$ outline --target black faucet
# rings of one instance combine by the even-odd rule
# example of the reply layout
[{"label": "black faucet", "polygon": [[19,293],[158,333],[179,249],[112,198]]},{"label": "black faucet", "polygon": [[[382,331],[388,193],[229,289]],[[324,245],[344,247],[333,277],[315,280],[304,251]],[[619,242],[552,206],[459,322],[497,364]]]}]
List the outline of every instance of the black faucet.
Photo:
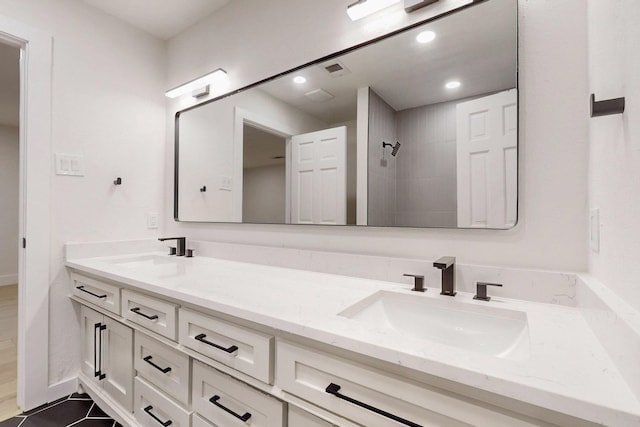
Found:
[{"label": "black faucet", "polygon": [[442,270],[441,295],[454,296],[456,295],[455,284],[455,257],[446,256],[440,258],[433,263],[434,267]]},{"label": "black faucet", "polygon": [[170,238],[161,238],[157,239],[160,241],[175,240],[177,241],[177,250],[176,255],[179,256],[185,256],[186,252],[186,237],[174,237]]}]

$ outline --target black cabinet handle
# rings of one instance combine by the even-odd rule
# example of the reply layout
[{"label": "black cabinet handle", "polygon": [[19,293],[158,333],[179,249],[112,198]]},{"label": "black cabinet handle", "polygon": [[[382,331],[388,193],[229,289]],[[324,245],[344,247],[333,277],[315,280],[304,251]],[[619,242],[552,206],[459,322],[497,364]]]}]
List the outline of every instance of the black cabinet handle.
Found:
[{"label": "black cabinet handle", "polygon": [[84,285],[80,286],[76,286],[76,289],[91,295],[97,298],[102,299],[107,297],[107,295],[99,295],[84,289]]},{"label": "black cabinet handle", "polygon": [[248,421],[251,417],[251,413],[247,412],[243,415],[242,416],[238,414],[226,407],[219,403],[217,402],[220,398],[220,396],[216,395],[211,398],[208,400],[216,406],[222,409],[228,413],[239,419],[244,422]]},{"label": "black cabinet handle", "polygon": [[130,310],[130,311],[143,317],[150,320],[154,320],[158,319],[158,315],[153,315],[151,316],[147,315],[140,311],[140,307],[136,307],[131,309]]},{"label": "black cabinet handle", "polygon": [[100,380],[106,379],[106,374],[102,373],[102,331],[106,329],[106,325],[102,325],[101,323],[95,323],[94,326],[94,377],[96,377]]},{"label": "black cabinet handle", "polygon": [[152,360],[152,356],[150,355],[148,356],[146,356],[143,360],[149,364],[163,373],[165,373],[165,374],[171,371],[172,369],[171,367],[163,368],[160,367],[151,361]]},{"label": "black cabinet handle", "polygon": [[165,427],[166,427],[170,426],[173,422],[172,420],[164,421],[161,420],[150,411],[154,408],[150,405],[143,409],[147,414],[160,424]]},{"label": "black cabinet handle", "polygon": [[200,334],[196,336],[195,335],[194,339],[201,342],[214,347],[225,352],[229,353],[233,353],[237,351],[238,347],[234,345],[230,347],[226,348],[211,342],[205,339],[206,338],[206,334]]},{"label": "black cabinet handle", "polygon": [[331,383],[327,387],[325,391],[330,394],[373,412],[375,413],[391,419],[401,424],[413,427],[423,427],[420,425],[412,422],[380,409],[359,401],[339,393],[341,386]]}]

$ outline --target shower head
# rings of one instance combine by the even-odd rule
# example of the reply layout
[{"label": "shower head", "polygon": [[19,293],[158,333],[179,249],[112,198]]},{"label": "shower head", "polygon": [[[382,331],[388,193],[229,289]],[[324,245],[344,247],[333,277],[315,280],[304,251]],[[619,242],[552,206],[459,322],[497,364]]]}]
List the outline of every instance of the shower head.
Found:
[{"label": "shower head", "polygon": [[397,154],[401,145],[398,141],[397,141],[395,145],[390,144],[383,141],[383,151],[386,146],[392,147],[392,150],[391,155],[395,157]]}]

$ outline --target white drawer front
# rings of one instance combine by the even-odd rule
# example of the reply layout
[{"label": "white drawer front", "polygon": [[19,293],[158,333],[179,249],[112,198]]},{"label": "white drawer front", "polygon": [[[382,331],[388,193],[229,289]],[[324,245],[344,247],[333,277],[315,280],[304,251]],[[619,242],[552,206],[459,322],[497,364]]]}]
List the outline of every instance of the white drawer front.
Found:
[{"label": "white drawer front", "polygon": [[[438,389],[420,385],[389,375],[350,361],[283,341],[278,341],[277,346],[276,384],[284,390],[363,425],[381,427],[396,427],[400,425],[429,426],[471,426],[510,427],[539,425],[508,412],[500,412],[496,407],[485,407],[481,403],[462,398]],[[332,389],[340,395],[372,407],[368,409],[330,393],[326,390],[332,384],[336,385]],[[393,421],[392,416],[401,418],[407,422]],[[386,416],[375,412],[371,408],[386,412]]]},{"label": "white drawer front", "polygon": [[136,330],[135,335],[134,365],[138,374],[150,382],[163,392],[171,396],[187,407],[190,402],[189,396],[190,390],[189,382],[190,372],[189,357],[153,339]]},{"label": "white drawer front", "polygon": [[245,427],[249,425],[253,427],[284,427],[284,415],[285,405],[280,401],[254,389],[249,386],[197,361],[193,361],[193,410],[215,425],[227,427]]},{"label": "white drawer front", "polygon": [[234,368],[266,383],[272,383],[272,367],[273,337],[268,335],[227,322],[219,319],[186,309],[180,309],[179,342],[183,345],[224,364]]},{"label": "white drawer front", "polygon": [[122,295],[122,316],[131,321],[172,340],[176,340],[177,330],[177,312],[178,306],[160,299],[137,293],[123,288]]},{"label": "white drawer front", "polygon": [[289,405],[288,414],[288,427],[334,427],[334,425],[319,418],[299,408]]},{"label": "white drawer front", "polygon": [[217,427],[205,420],[197,414],[193,414],[192,419],[192,427]]},{"label": "white drawer front", "polygon": [[[139,377],[135,377],[135,399],[134,414],[141,427],[158,427],[163,424],[173,427],[190,427],[191,423],[191,413],[163,395],[142,379]],[[172,422],[169,424],[165,423]]]},{"label": "white drawer front", "polygon": [[113,313],[120,315],[120,288],[116,286],[72,272],[70,274],[72,286],[72,294]]}]

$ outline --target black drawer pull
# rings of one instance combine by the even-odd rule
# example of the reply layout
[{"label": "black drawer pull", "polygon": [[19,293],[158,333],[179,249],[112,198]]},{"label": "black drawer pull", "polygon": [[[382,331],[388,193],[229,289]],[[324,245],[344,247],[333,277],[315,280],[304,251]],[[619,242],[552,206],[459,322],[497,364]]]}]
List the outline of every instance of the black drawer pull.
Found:
[{"label": "black drawer pull", "polygon": [[102,331],[106,329],[106,325],[97,322],[94,326],[94,376],[100,381],[107,377],[102,371]]},{"label": "black drawer pull", "polygon": [[205,339],[206,338],[206,334],[200,334],[194,337],[194,339],[198,341],[202,342],[206,344],[228,353],[233,353],[237,351],[238,347],[234,345],[230,347],[226,348],[211,342]]},{"label": "black drawer pull", "polygon": [[147,315],[140,311],[140,307],[136,307],[131,309],[130,310],[130,311],[143,317],[150,320],[154,320],[158,319],[158,315],[153,315],[151,316]]},{"label": "black drawer pull", "polygon": [[150,355],[148,356],[146,356],[143,360],[158,370],[165,374],[171,371],[172,369],[171,367],[163,368],[162,368],[151,361],[152,360],[152,356]]},{"label": "black drawer pull", "polygon": [[91,295],[97,298],[104,299],[102,298],[107,298],[107,295],[99,295],[84,289],[84,285],[80,286],[76,286],[76,289]]},{"label": "black drawer pull", "polygon": [[216,406],[222,409],[228,413],[239,419],[244,422],[248,421],[251,417],[251,413],[247,412],[243,415],[241,416],[228,408],[227,408],[219,403],[217,402],[220,398],[220,396],[216,395],[211,398],[208,400]]},{"label": "black drawer pull", "polygon": [[375,413],[391,419],[401,424],[413,427],[423,427],[420,425],[412,422],[380,409],[359,401],[339,393],[341,386],[331,383],[326,389],[325,391],[330,394],[373,412]]},{"label": "black drawer pull", "polygon": [[173,423],[172,420],[167,420],[169,421],[164,422],[154,415],[151,411],[154,407],[150,405],[143,409],[146,413],[156,421],[162,425],[162,426],[167,427],[171,425]]}]

